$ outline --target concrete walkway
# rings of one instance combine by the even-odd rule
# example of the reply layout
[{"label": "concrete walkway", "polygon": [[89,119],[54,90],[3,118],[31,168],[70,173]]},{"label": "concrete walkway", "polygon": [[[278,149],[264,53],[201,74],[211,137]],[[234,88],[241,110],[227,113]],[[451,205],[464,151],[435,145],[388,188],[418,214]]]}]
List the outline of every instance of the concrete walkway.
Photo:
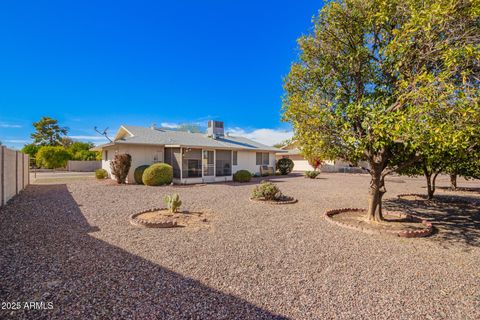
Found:
[{"label": "concrete walkway", "polygon": [[86,179],[91,179],[95,177],[95,172],[81,172],[59,171],[48,171],[46,172],[30,172],[30,182],[33,184],[42,184],[68,182],[81,180]]}]

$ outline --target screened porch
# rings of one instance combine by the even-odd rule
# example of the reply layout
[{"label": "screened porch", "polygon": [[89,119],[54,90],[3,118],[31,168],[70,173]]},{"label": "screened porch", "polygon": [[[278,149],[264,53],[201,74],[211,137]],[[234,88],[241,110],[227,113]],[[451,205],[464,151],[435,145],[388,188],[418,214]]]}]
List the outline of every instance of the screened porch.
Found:
[{"label": "screened porch", "polygon": [[175,182],[186,183],[210,182],[231,180],[232,176],[233,153],[232,150],[205,149],[199,148],[175,147],[173,148],[165,147],[165,162],[169,164],[173,167],[173,174]]}]

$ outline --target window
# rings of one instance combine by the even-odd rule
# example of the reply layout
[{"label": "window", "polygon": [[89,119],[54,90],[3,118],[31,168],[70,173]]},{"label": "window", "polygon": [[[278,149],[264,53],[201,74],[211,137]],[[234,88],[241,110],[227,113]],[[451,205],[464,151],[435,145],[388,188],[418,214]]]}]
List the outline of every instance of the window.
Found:
[{"label": "window", "polygon": [[263,153],[262,157],[263,163],[263,165],[269,165],[269,153]]},{"label": "window", "polygon": [[256,155],[256,165],[269,165],[269,153],[267,152],[257,152]]},{"label": "window", "polygon": [[237,151],[233,151],[233,165],[238,165],[238,153]]},{"label": "window", "polygon": [[108,150],[105,150],[105,156],[104,160],[108,160]]},{"label": "window", "polygon": [[160,150],[156,151],[155,150],[153,157],[153,163],[162,162],[163,162],[163,152]]}]

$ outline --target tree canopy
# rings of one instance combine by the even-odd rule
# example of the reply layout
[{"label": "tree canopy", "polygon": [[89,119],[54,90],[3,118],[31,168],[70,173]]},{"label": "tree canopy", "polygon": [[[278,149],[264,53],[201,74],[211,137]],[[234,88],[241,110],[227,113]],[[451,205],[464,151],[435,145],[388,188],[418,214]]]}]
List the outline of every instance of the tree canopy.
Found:
[{"label": "tree canopy", "polygon": [[385,188],[384,177],[390,173],[411,165],[421,157],[421,151],[433,145],[442,150],[453,148],[472,148],[478,136],[480,111],[479,107],[480,33],[478,19],[480,1],[456,1],[438,0],[416,1],[346,0],[327,3],[315,18],[313,32],[299,39],[300,57],[292,66],[284,85],[286,93],[283,101],[284,119],[292,123],[296,139],[305,150],[314,150],[332,159],[339,158],[354,163],[362,159],[369,161],[372,178],[367,216],[370,220],[383,221],[381,204]]},{"label": "tree canopy", "polygon": [[38,145],[42,145],[57,146],[62,144],[62,136],[67,135],[68,131],[68,127],[61,127],[58,123],[58,121],[49,117],[42,117],[38,122],[34,122],[33,125],[36,131],[30,135],[33,140],[34,138],[34,143]]},{"label": "tree canopy", "polygon": [[39,167],[51,169],[59,168],[63,168],[67,165],[67,161],[71,159],[71,154],[64,147],[60,146],[43,146],[39,148],[39,149],[36,155],[36,165]]},{"label": "tree canopy", "polygon": [[[31,135],[35,142],[26,145],[22,148],[22,152],[28,154],[32,159],[36,159],[37,166],[52,168],[64,167],[67,160],[101,160],[101,153],[96,151],[89,151],[95,145],[90,142],[85,142],[75,141],[65,135],[68,133],[68,128],[60,126],[57,120],[47,117],[43,117],[37,122],[33,123],[36,132]],[[45,147],[56,147],[54,148],[43,148]]]}]

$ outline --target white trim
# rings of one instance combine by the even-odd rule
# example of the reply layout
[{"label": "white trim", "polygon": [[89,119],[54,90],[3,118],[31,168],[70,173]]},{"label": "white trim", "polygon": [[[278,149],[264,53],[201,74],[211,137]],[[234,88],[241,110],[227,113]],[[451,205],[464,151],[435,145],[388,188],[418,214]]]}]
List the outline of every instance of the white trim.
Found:
[{"label": "white trim", "polygon": [[134,136],[132,132],[131,132],[123,125],[121,125],[119,129],[117,131],[115,135],[113,140],[115,140],[112,142],[116,142],[114,141],[118,140],[118,136],[120,132],[123,129],[124,130],[132,137]]},{"label": "white trim", "polygon": [[180,160],[180,166],[179,164],[180,170],[180,181],[183,181],[183,149],[184,148],[180,147],[180,153],[181,157]]},{"label": "white trim", "polygon": [[145,143],[132,143],[128,141],[124,141],[120,140],[116,141],[114,140],[111,144],[103,145],[98,146],[93,148],[101,148],[108,147],[114,145],[134,145],[143,146],[147,145],[150,146],[161,146],[171,148],[180,148],[178,147],[189,148],[199,149],[203,148],[208,149],[229,150],[242,151],[265,152],[282,153],[286,153],[286,151],[279,150],[274,150],[255,148],[238,148],[223,146],[213,146],[191,145],[178,145],[180,144],[175,145],[167,144]]}]

